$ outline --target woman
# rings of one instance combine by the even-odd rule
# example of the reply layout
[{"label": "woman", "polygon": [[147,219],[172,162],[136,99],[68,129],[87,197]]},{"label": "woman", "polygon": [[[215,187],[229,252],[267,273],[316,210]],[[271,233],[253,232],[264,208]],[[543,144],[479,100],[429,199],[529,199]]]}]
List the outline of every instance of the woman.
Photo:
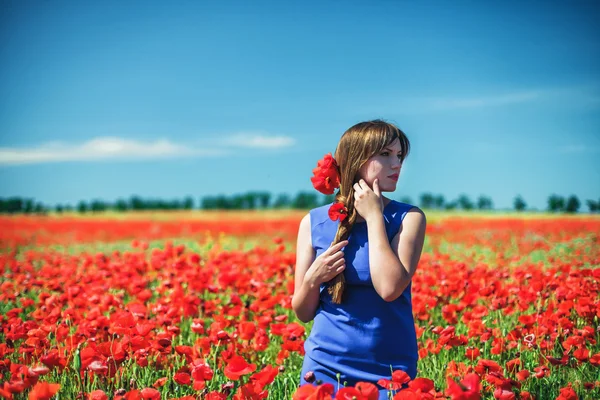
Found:
[{"label": "woman", "polygon": [[[411,282],[421,255],[425,235],[426,219],[424,213],[416,207],[386,198],[380,193],[395,191],[402,164],[409,151],[410,145],[404,133],[394,125],[380,120],[358,123],[345,132],[338,143],[334,158],[327,154],[314,171],[313,185],[323,193],[330,194],[340,185],[334,202],[311,210],[301,221],[298,234],[295,285],[292,306],[298,318],[304,322],[314,321],[310,334],[305,343],[305,354],[300,383],[332,383],[336,392],[342,386],[353,386],[359,381],[375,383],[380,379],[391,379],[392,371],[403,369],[414,380],[417,370],[418,350],[411,303]],[[381,389],[380,399],[388,398],[387,390]]]}]

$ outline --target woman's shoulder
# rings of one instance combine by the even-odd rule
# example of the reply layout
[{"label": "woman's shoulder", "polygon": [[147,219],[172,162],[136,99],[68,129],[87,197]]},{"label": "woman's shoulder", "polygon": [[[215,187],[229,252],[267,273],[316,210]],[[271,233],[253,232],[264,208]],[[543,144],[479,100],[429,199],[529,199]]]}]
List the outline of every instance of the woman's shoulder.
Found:
[{"label": "woman's shoulder", "polygon": [[315,226],[323,223],[330,219],[329,216],[329,209],[334,202],[328,203],[318,207],[311,209],[308,214],[311,222],[311,226]]},{"label": "woman's shoulder", "polygon": [[425,218],[425,213],[417,206],[412,204],[396,200],[392,200],[387,204],[390,208],[390,215],[394,218],[398,217],[402,221],[408,213],[415,213],[420,214]]},{"label": "woman's shoulder", "polygon": [[422,214],[422,210],[417,206],[411,203],[404,202],[391,199],[393,200],[389,201],[395,203],[396,207],[396,208],[400,208],[405,210],[408,211],[421,212]]}]

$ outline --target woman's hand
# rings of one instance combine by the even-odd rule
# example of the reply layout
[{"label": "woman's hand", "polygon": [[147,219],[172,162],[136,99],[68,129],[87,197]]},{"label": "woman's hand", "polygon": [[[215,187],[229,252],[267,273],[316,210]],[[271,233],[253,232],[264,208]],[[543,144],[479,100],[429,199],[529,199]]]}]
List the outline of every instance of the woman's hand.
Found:
[{"label": "woman's hand", "polygon": [[353,185],[354,191],[354,206],[356,210],[364,220],[368,222],[371,218],[381,216],[383,213],[383,199],[379,187],[378,179],[375,179],[373,183],[373,191],[363,179],[359,179],[361,180]]},{"label": "woman's hand", "polygon": [[307,271],[304,278],[309,283],[316,286],[329,281],[345,269],[345,263],[344,254],[340,249],[348,244],[348,240],[343,240],[325,250],[322,254],[317,257]]}]

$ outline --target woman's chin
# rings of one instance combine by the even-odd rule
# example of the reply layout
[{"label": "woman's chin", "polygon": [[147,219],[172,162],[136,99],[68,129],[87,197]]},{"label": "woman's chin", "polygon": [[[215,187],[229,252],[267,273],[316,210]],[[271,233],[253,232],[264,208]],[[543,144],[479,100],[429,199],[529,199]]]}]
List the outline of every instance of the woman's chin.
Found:
[{"label": "woman's chin", "polygon": [[396,191],[396,184],[389,184],[385,186],[383,186],[380,188],[381,192],[392,192]]}]

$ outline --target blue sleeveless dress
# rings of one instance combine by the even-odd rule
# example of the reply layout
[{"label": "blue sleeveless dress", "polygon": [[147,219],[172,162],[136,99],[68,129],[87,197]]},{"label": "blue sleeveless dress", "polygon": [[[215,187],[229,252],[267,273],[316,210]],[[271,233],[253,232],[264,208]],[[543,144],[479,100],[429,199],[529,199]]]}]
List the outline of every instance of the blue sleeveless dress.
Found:
[{"label": "blue sleeveless dress", "polygon": [[[375,290],[370,276],[367,233],[367,225],[365,221],[355,223],[348,239],[350,243],[343,249],[347,267],[343,272],[346,283],[342,304],[333,303],[327,289],[327,283],[320,286],[320,301],[310,334],[304,344],[305,354],[301,374],[300,385],[306,384],[304,377],[307,372],[313,371],[317,380],[313,383],[332,383],[336,391],[343,386],[353,386],[360,381],[375,383],[380,379],[391,379],[392,370],[404,370],[413,380],[417,373],[418,349],[411,302],[411,283],[397,299],[391,302],[384,301]],[[328,215],[330,204],[310,210],[312,244],[317,257],[330,246],[337,230],[338,221],[332,221]],[[387,235],[390,242],[398,232],[403,219],[412,205],[391,200],[384,208],[383,213]],[[387,390],[380,390],[380,399],[387,399]],[[336,374],[340,374],[339,383]]]}]

